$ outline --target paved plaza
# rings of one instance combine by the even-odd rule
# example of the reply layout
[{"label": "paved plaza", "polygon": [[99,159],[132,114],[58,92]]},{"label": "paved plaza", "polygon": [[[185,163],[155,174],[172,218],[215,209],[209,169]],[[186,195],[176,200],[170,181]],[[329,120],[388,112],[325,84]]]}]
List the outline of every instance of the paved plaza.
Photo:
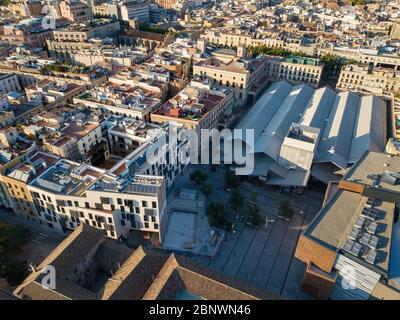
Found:
[{"label": "paved plaza", "polygon": [[[226,204],[225,208],[229,211],[230,219],[235,223],[234,232],[227,233],[226,241],[222,245],[216,256],[213,260],[198,257],[192,258],[197,262],[204,264],[212,269],[242,280],[259,287],[281,295],[285,298],[296,299],[310,299],[311,297],[298,288],[304,274],[305,264],[293,257],[298,238],[301,232],[313,218],[322,205],[324,190],[323,186],[313,182],[303,195],[279,193],[276,188],[263,186],[258,187],[248,182],[242,182],[240,189],[241,194],[245,197],[245,207],[250,200],[252,192],[257,194],[256,202],[260,209],[260,213],[263,217],[274,221],[257,228],[247,225],[245,221],[240,221],[240,216],[246,214],[242,212],[237,212],[228,208],[230,193],[225,190],[224,175],[224,168],[220,167],[214,172],[204,166],[192,166],[181,180],[181,184],[176,187],[176,191],[184,185],[193,187],[193,183],[189,182],[189,175],[193,170],[200,169],[208,174],[208,182],[213,186],[213,192],[210,196],[209,201],[222,201]],[[279,210],[279,202],[283,199],[289,199],[293,208],[296,212],[289,222],[278,218]],[[247,210],[246,206],[243,210]]]}]

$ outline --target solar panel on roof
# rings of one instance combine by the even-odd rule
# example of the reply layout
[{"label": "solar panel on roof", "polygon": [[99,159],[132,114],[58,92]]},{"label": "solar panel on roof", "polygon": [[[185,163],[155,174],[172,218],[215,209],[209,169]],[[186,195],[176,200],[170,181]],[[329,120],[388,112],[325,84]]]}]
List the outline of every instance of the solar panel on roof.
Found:
[{"label": "solar panel on roof", "polygon": [[372,208],[368,209],[364,208],[361,213],[361,217],[362,216],[368,219],[373,221],[376,220],[378,212],[374,209]]},{"label": "solar panel on roof", "polygon": [[361,251],[361,247],[362,248],[361,244],[360,244],[356,242],[356,244],[355,242],[351,250],[351,253],[356,256],[360,256],[359,255]]},{"label": "solar panel on roof", "polygon": [[348,252],[351,252],[351,250],[354,244],[354,241],[347,239],[349,240],[346,240],[345,244],[343,249]]},{"label": "solar panel on roof", "polygon": [[370,250],[370,251],[367,256],[366,259],[366,261],[372,264],[374,264],[376,260],[377,256],[377,252],[373,250]]},{"label": "solar panel on roof", "polygon": [[370,198],[369,197],[366,203],[367,205],[372,206],[373,206],[374,202],[374,199]]},{"label": "solar panel on roof", "polygon": [[125,189],[125,192],[132,193],[136,193],[149,194],[153,193],[153,194],[157,193],[158,189],[158,186],[151,185],[133,184],[129,184],[131,185],[127,185]]},{"label": "solar panel on roof", "polygon": [[351,234],[349,236],[350,239],[355,240],[356,240],[360,232],[360,229],[354,228],[353,227]]},{"label": "solar panel on roof", "polygon": [[382,178],[383,182],[387,183],[391,185],[395,185],[397,181],[397,178],[390,174],[386,173],[384,173]]},{"label": "solar panel on roof", "polygon": [[376,249],[378,246],[379,242],[379,238],[375,236],[372,236],[369,242],[368,246],[373,249]]},{"label": "solar panel on roof", "polygon": [[49,190],[56,191],[56,192],[60,192],[63,190],[63,186],[59,184],[53,182],[40,178],[38,178],[37,181],[38,184],[43,187]]},{"label": "solar panel on roof", "polygon": [[374,222],[371,222],[368,226],[367,231],[372,234],[375,234],[376,233],[378,228],[378,224]]},{"label": "solar panel on roof", "polygon": [[357,220],[355,224],[355,227],[360,228],[360,229],[364,227],[363,226],[365,222],[365,218],[360,216]]},{"label": "solar panel on roof", "polygon": [[110,191],[117,191],[117,185],[115,183],[111,183],[103,182],[102,188],[105,190]]},{"label": "solar panel on roof", "polygon": [[369,245],[368,244],[371,238],[371,235],[368,233],[364,233],[361,238],[360,240],[360,244],[361,243],[365,245]]}]

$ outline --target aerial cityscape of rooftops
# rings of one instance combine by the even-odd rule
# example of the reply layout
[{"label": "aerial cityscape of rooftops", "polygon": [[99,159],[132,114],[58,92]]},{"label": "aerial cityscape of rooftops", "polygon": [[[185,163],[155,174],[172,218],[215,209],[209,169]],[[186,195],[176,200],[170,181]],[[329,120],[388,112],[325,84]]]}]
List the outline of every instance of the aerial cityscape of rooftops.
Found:
[{"label": "aerial cityscape of rooftops", "polygon": [[0,0],[0,300],[15,300],[400,300],[400,0]]}]

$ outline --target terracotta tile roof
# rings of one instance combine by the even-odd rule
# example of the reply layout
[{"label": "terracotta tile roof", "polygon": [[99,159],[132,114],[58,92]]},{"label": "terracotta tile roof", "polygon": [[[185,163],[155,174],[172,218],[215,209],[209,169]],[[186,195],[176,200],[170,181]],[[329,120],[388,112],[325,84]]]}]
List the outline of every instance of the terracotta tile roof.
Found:
[{"label": "terracotta tile roof", "polygon": [[[189,258],[162,253],[153,249],[139,246],[135,251],[129,248],[105,237],[103,231],[82,224],[52,252],[39,266],[37,271],[31,274],[13,293],[24,299],[57,300],[75,299],[80,300],[129,300],[152,299],[176,299],[178,293],[184,290],[205,299],[230,299],[234,300],[255,299],[279,299],[279,296],[262,291],[235,279],[213,271],[204,266],[196,264]],[[42,277],[41,270],[49,264],[55,267],[57,271],[57,290],[43,289],[40,283]],[[78,267],[84,265],[86,278],[82,282],[73,280]],[[97,278],[106,280],[94,282]],[[89,285],[86,279],[93,280]]]}]

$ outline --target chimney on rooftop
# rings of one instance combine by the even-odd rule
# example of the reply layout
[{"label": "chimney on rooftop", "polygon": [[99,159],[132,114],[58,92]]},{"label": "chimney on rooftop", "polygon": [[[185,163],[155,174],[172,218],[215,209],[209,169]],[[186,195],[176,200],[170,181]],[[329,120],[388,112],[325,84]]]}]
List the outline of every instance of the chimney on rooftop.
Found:
[{"label": "chimney on rooftop", "polygon": [[244,45],[240,46],[238,46],[237,50],[237,54],[236,54],[238,58],[243,59],[247,58],[246,57],[246,46]]},{"label": "chimney on rooftop", "polygon": [[201,52],[203,55],[206,51],[207,45],[207,40],[205,39],[199,39],[197,45],[198,48]]}]

